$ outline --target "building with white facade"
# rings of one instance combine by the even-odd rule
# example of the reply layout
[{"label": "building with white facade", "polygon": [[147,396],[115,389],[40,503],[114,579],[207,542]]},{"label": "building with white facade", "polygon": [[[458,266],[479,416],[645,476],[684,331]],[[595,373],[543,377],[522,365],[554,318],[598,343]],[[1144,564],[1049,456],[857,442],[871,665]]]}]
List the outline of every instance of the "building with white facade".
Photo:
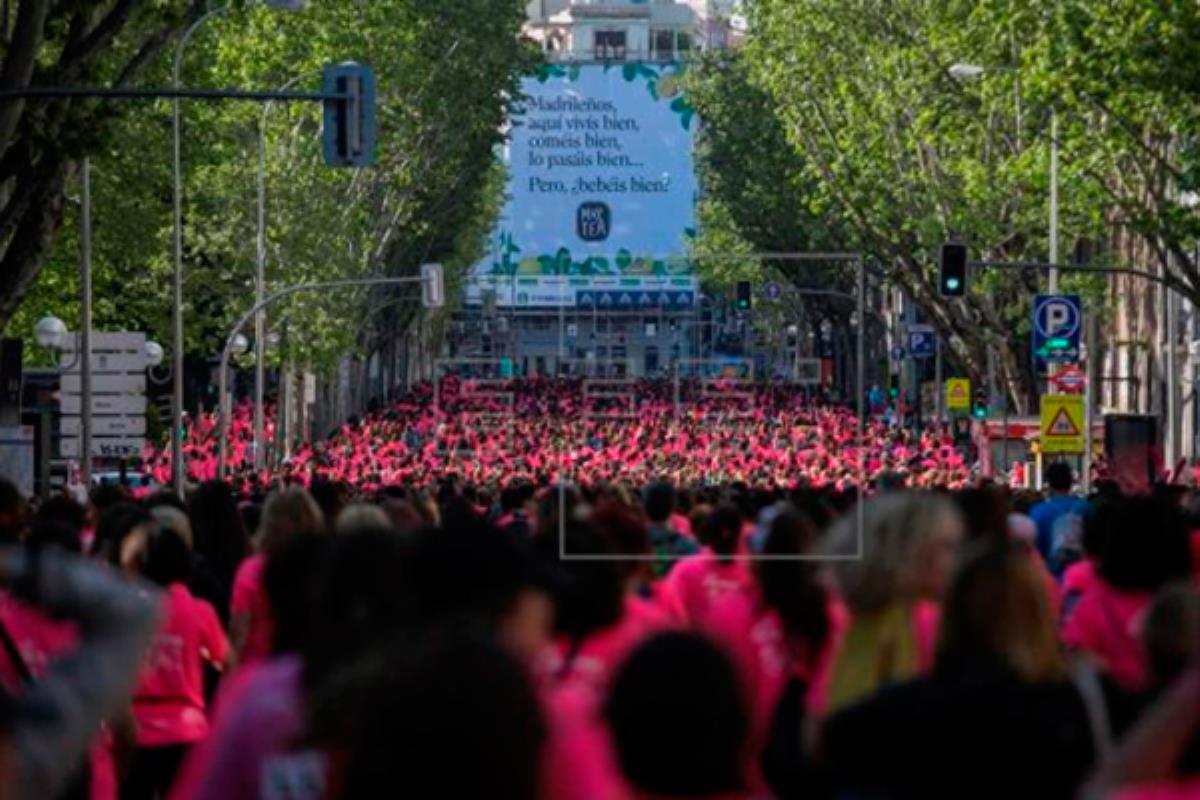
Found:
[{"label": "building with white facade", "polygon": [[688,58],[697,50],[730,46],[735,43],[737,32],[731,22],[736,15],[737,0],[530,0],[527,6],[526,34],[556,59],[594,61],[674,61]]}]

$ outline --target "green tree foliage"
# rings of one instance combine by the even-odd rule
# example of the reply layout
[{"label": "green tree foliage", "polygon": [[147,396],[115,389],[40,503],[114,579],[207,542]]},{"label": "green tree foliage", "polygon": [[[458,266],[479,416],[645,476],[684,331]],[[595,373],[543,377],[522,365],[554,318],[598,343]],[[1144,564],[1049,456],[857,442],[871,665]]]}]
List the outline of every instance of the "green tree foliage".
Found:
[{"label": "green tree foliage", "polygon": [[[190,43],[182,81],[190,86],[318,91],[324,64],[352,60],[371,65],[377,78],[378,140],[376,165],[362,170],[332,169],[322,162],[320,103],[272,103],[270,107],[240,102],[184,103],[186,334],[189,353],[215,355],[232,323],[253,304],[256,251],[258,131],[265,130],[267,288],[342,277],[415,275],[421,262],[443,261],[452,286],[478,256],[501,190],[494,159],[508,104],[517,95],[519,76],[535,67],[536,54],[517,41],[524,8],[517,0],[384,1],[370,3],[311,3],[302,13],[283,13],[245,2],[205,24]],[[171,253],[170,103],[143,104],[124,115],[104,147],[94,149],[96,327],[140,329],[169,344]],[[321,365],[357,347],[371,351],[412,322],[419,304],[416,286],[384,291],[345,291],[295,296],[270,311],[272,330],[287,326],[290,356]],[[73,325],[77,230],[73,209],[52,248],[40,281],[12,329],[22,335],[42,313],[55,312]],[[145,79],[147,84],[169,84],[170,58],[159,58]]]},{"label": "green tree foliage", "polygon": [[[989,340],[998,349],[1000,374],[1019,403],[1033,386],[1025,333],[1037,276],[990,272],[976,275],[974,292],[964,301],[947,301],[936,294],[936,252],[943,241],[960,238],[970,244],[974,259],[1043,261],[1047,257],[1050,120],[1053,109],[1060,119],[1060,260],[1068,260],[1077,241],[1107,242],[1118,224],[1156,244],[1180,288],[1199,298],[1188,255],[1196,238],[1196,216],[1179,201],[1195,175],[1196,79],[1190,64],[1200,13],[1195,3],[1065,0],[1052,4],[1013,0],[946,2],[940,0],[758,0],[750,6],[750,40],[734,58],[708,62],[696,77],[692,95],[706,126],[701,158],[706,200],[700,216],[717,222],[716,235],[739,237],[754,250],[838,248],[865,252],[886,279],[906,289],[950,338],[957,357],[979,376]],[[954,77],[949,67],[965,61],[990,68],[974,81]]]}]

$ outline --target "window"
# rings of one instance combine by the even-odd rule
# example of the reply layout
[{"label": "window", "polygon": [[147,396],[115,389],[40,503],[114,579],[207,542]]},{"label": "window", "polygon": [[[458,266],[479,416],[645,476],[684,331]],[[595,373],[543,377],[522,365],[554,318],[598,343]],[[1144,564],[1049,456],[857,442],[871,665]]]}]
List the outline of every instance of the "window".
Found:
[{"label": "window", "polygon": [[678,33],[677,44],[677,49],[680,55],[690,52],[693,48],[692,34],[682,31]]},{"label": "window", "polygon": [[626,33],[622,31],[596,31],[595,36],[595,56],[599,60],[624,61],[626,56]]},{"label": "window", "polygon": [[674,57],[674,47],[675,33],[671,30],[656,29],[651,31],[650,41],[651,53],[651,58],[660,61],[671,61]]}]

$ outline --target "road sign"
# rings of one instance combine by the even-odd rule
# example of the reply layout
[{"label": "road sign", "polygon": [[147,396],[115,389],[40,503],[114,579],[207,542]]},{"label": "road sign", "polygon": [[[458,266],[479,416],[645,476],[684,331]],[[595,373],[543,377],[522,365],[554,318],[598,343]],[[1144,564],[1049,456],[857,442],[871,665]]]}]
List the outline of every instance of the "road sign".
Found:
[{"label": "road sign", "polygon": [[[97,437],[92,439],[92,456],[104,458],[137,458],[142,456],[146,440],[140,437],[117,437],[111,438]],[[81,453],[80,440],[76,438],[63,438],[60,442],[60,453],[63,458],[79,458]]]},{"label": "road sign", "polygon": [[[92,410],[94,414],[121,415],[145,415],[147,402],[145,396],[131,395],[97,395],[92,398]],[[60,410],[65,415],[80,415],[82,403],[80,396],[76,394],[64,394],[60,401]]]},{"label": "road sign", "polygon": [[763,292],[764,298],[770,301],[777,301],[782,295],[782,288],[777,282],[769,282],[764,285]]},{"label": "road sign", "polygon": [[934,357],[936,348],[936,336],[933,326],[922,324],[908,325],[908,351],[913,358],[929,358]]},{"label": "road sign", "polygon": [[[92,416],[92,431],[94,436],[144,436],[146,431],[146,421],[144,416]],[[81,418],[77,416],[64,416],[61,420],[61,433],[65,436],[76,436],[80,434],[81,428]]]},{"label": "road sign", "polygon": [[[144,393],[145,387],[145,376],[140,373],[133,373],[117,374],[101,373],[92,375],[92,393],[97,394],[129,394],[134,395]],[[81,376],[77,373],[67,373],[62,376],[61,388],[64,394],[68,395],[79,394],[81,390]]]},{"label": "road sign", "polygon": [[[106,373],[141,373],[147,366],[145,353],[123,352],[99,352],[93,351],[91,362],[93,374]],[[62,359],[69,364],[70,368],[65,370],[65,374],[78,374],[81,370],[81,359],[77,358],[74,352],[67,352]]]},{"label": "road sign", "polygon": [[1065,394],[1076,394],[1082,392],[1087,386],[1087,374],[1077,366],[1072,365],[1064,368],[1057,374],[1049,378],[1050,383]]},{"label": "road sign", "polygon": [[1045,362],[1073,362],[1078,360],[1080,353],[1079,347],[1082,316],[1082,308],[1079,295],[1037,295],[1034,305],[1033,350],[1035,359]]},{"label": "road sign", "polygon": [[[138,332],[92,332],[91,345],[92,353],[108,352],[144,353],[146,338],[144,333]],[[79,347],[78,333],[63,344],[63,351],[67,354],[73,354]]]},{"label": "road sign", "polygon": [[969,379],[963,378],[954,378],[946,381],[945,387],[946,399],[946,407],[948,411],[969,411],[971,406],[971,384]]},{"label": "road sign", "polygon": [[905,356],[906,352],[904,348],[900,346],[897,346],[892,349],[891,354],[893,360],[898,361],[902,360]]},{"label": "road sign", "polygon": [[1083,453],[1085,449],[1084,399],[1078,395],[1044,395],[1041,399],[1041,414],[1040,439],[1041,451],[1048,454]]}]

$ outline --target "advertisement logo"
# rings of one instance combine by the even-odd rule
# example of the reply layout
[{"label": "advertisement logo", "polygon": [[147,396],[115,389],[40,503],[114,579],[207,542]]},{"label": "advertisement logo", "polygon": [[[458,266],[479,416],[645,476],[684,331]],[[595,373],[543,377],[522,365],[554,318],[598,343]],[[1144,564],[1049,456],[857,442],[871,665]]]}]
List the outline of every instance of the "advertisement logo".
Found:
[{"label": "advertisement logo", "polygon": [[611,229],[611,210],[607,204],[600,202],[587,202],[580,205],[577,210],[576,219],[577,237],[584,241],[591,242],[605,241],[609,236]]}]

